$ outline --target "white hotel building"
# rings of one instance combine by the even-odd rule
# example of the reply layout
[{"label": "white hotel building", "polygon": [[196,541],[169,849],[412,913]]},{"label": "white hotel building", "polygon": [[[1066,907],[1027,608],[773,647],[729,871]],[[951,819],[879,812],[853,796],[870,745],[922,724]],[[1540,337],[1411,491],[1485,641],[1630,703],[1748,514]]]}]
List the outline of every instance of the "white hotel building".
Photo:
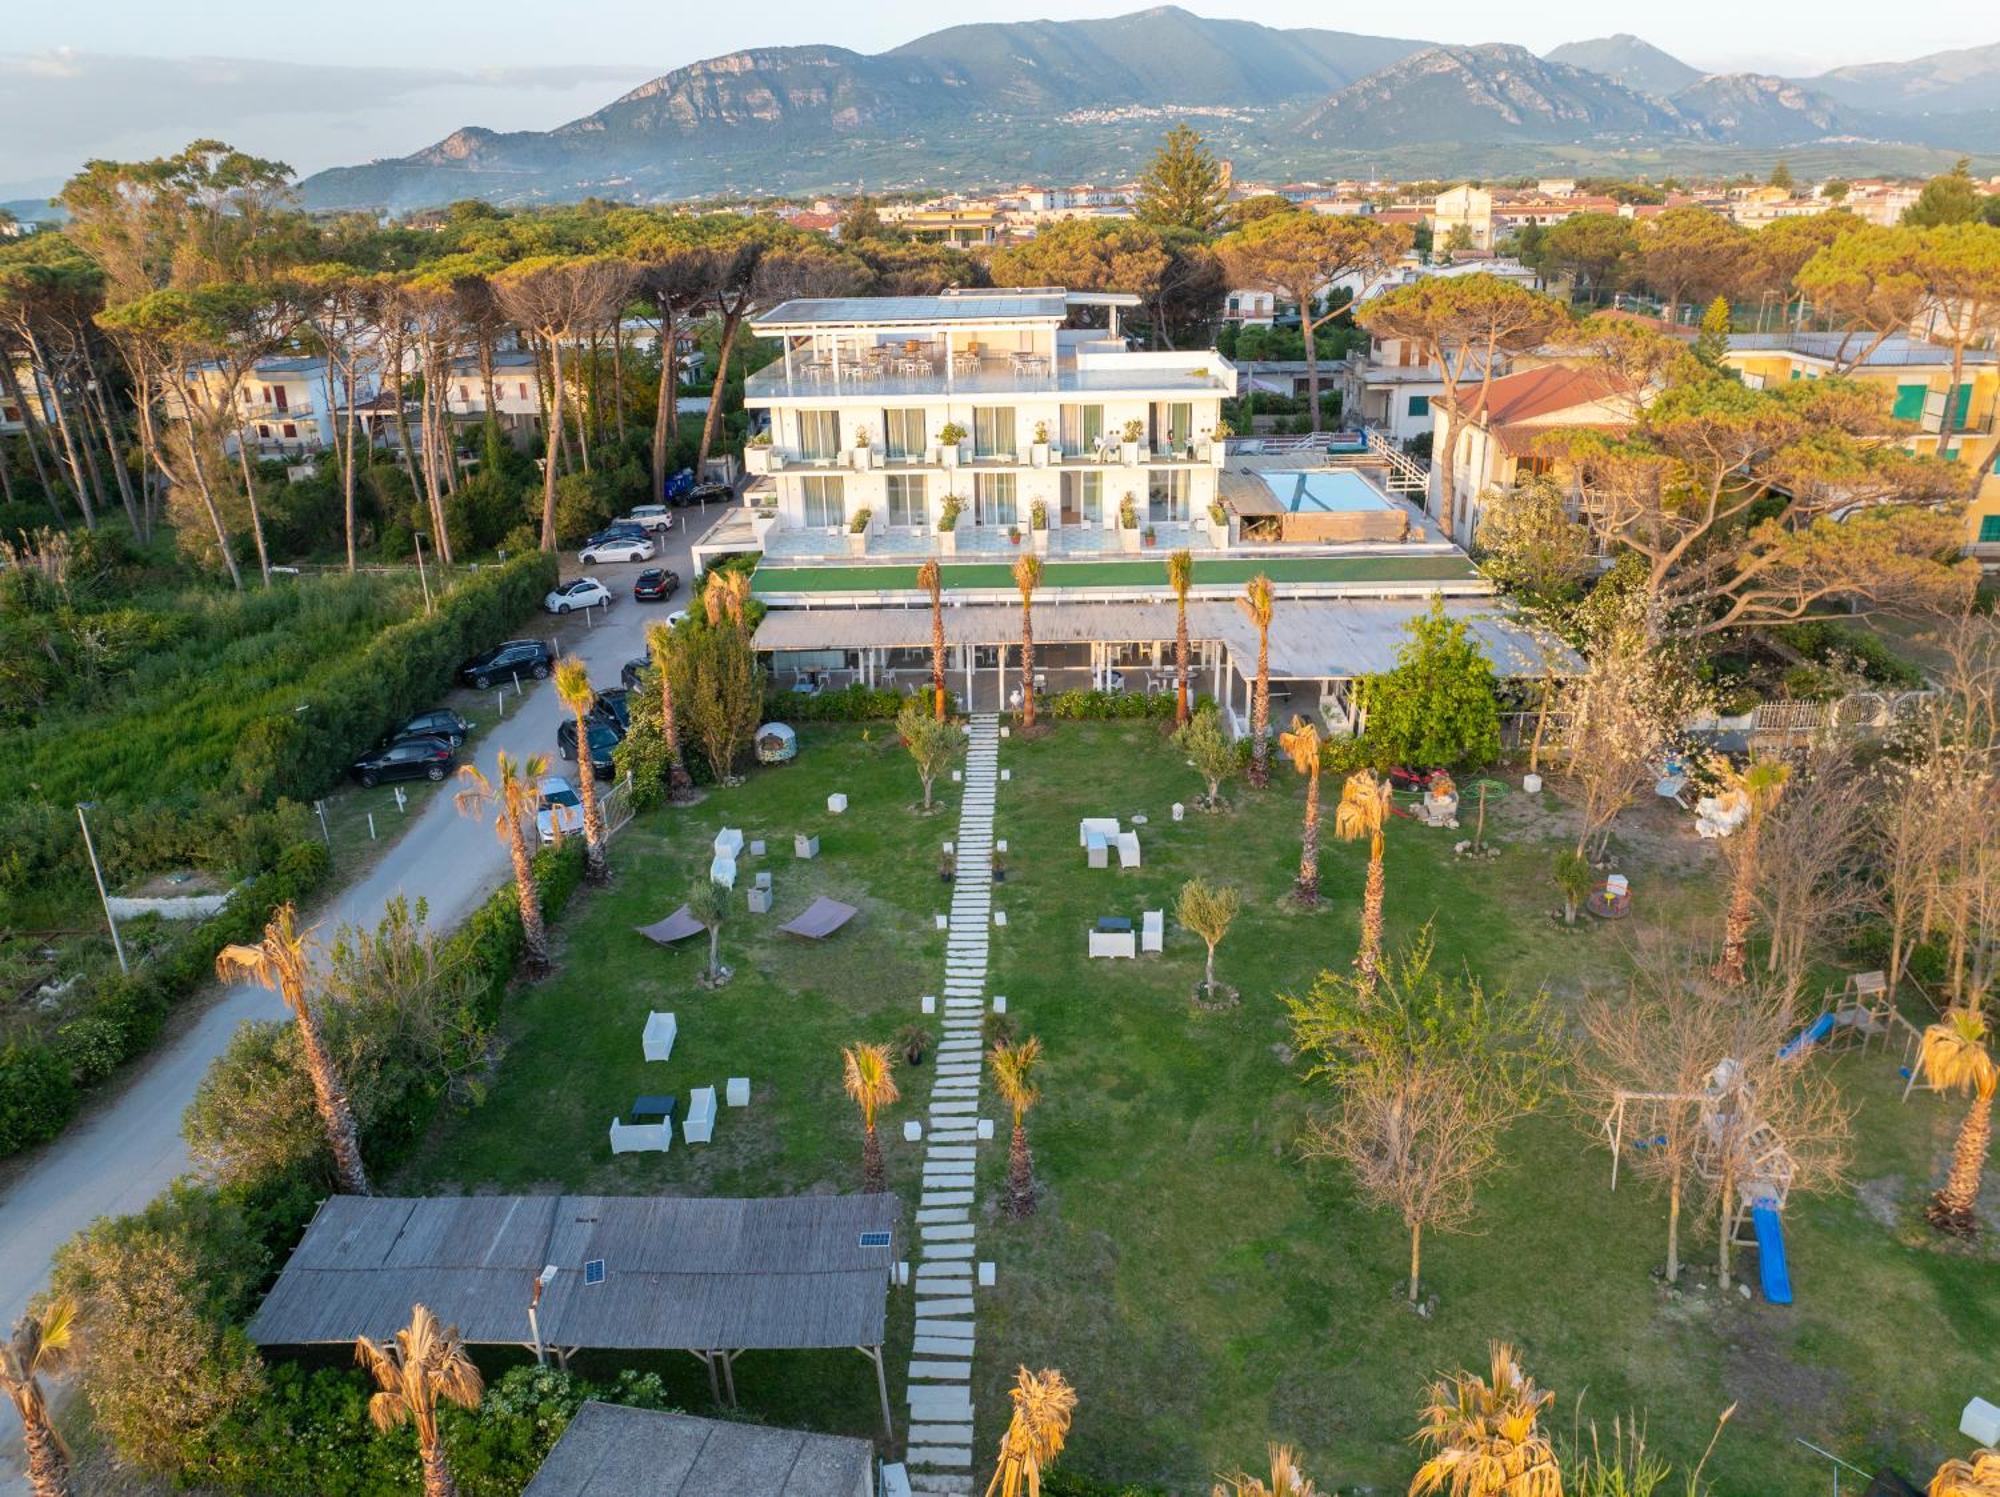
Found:
[{"label": "white hotel building", "polygon": [[[1177,613],[1165,562],[1175,549],[1193,554],[1189,614],[1194,683],[1244,727],[1258,641],[1238,602],[1250,578],[1268,575],[1277,597],[1270,642],[1277,720],[1314,711],[1337,733],[1357,726],[1352,681],[1393,666],[1405,624],[1439,596],[1472,626],[1503,675],[1544,658],[1463,553],[1422,510],[1423,472],[1379,433],[1348,440],[1218,438],[1223,401],[1237,391],[1237,370],[1214,350],[1148,353],[1128,347],[1116,327],[1136,296],[1041,289],[788,301],[751,320],[753,331],[780,344],[780,358],[745,381],[745,405],[769,413],[770,440],[745,451],[751,478],[742,507],[727,511],[694,546],[696,567],[727,553],[758,552],[752,590],[766,607],[755,638],[780,684],[917,688],[929,679],[930,609],[915,575],[926,558],[941,562],[951,688],[979,711],[1018,700],[1021,606],[1010,564],[1028,550],[1046,558],[1033,604],[1038,689],[1170,690]],[[1076,316],[1109,326],[1070,327]]]}]

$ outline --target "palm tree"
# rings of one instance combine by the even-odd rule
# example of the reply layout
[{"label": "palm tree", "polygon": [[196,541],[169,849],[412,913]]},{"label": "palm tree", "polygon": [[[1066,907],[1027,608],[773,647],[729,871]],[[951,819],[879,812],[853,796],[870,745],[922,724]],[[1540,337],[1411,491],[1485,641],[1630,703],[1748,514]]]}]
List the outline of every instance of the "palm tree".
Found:
[{"label": "palm tree", "polygon": [[1033,1374],[1023,1365],[1009,1394],[1014,1408],[1000,1443],[995,1473],[986,1491],[986,1497],[1039,1497],[1042,1473],[1063,1450],[1077,1400],[1076,1393],[1059,1371],[1049,1368]]},{"label": "palm tree", "polygon": [[[524,828],[532,823],[538,807],[538,784],[549,768],[546,755],[535,754],[519,761],[503,750],[497,756],[496,780],[490,781],[473,763],[460,766],[462,786],[453,799],[460,814],[477,817],[490,805],[496,808],[495,829],[498,837],[509,852],[522,928],[525,968],[531,977],[542,977],[550,970],[545,925]],[[587,743],[580,749],[580,757],[587,755]],[[586,775],[590,772],[586,761],[583,766]]]},{"label": "palm tree", "polygon": [[930,602],[932,642],[931,647],[932,682],[936,717],[941,723],[946,715],[945,659],[946,648],[941,589],[941,569],[935,557],[926,560],[918,570],[917,585],[927,593]]},{"label": "palm tree", "polygon": [[1988,1046],[1989,1030],[1986,1020],[1976,1007],[1954,1007],[1924,1031],[1918,1058],[1922,1073],[1932,1087],[1941,1091],[1970,1091],[1973,1099],[1958,1132],[1949,1175],[1929,1206],[1929,1219],[1938,1229],[1970,1238],[1977,1233],[1978,1221],[1975,1209],[1991,1141],[1993,1104],[2000,1071]]},{"label": "palm tree", "polygon": [[1945,1461],[1938,1469],[1927,1488],[1927,1497],[2000,1497],[2000,1450],[1982,1449],[1975,1452],[1969,1461],[1955,1458]]},{"label": "palm tree", "polygon": [[1024,731],[1035,727],[1036,707],[1034,689],[1034,651],[1031,608],[1032,596],[1042,577],[1042,563],[1039,556],[1029,553],[1018,557],[1013,564],[1012,573],[1022,601],[1022,635],[1021,674],[1023,703],[1022,724]]},{"label": "palm tree", "polygon": [[414,1305],[409,1326],[398,1331],[389,1346],[379,1345],[365,1336],[356,1340],[356,1360],[373,1376],[380,1390],[369,1399],[369,1414],[376,1428],[386,1433],[407,1422],[415,1425],[423,1473],[425,1497],[455,1497],[456,1487],[446,1459],[437,1418],[440,1400],[468,1409],[477,1407],[483,1392],[481,1376],[464,1349],[456,1327],[441,1327],[426,1306]]},{"label": "palm tree", "polygon": [[1729,771],[1726,776],[1731,788],[1743,793],[1748,803],[1748,817],[1735,835],[1730,849],[1735,870],[1728,902],[1722,951],[1717,966],[1717,975],[1722,981],[1738,986],[1746,980],[1746,947],[1753,923],[1758,841],[1764,819],[1780,800],[1791,773],[1789,763],[1760,757],[1740,772]]},{"label": "palm tree", "polygon": [[864,1193],[881,1193],[885,1188],[884,1166],[876,1124],[878,1110],[899,1100],[900,1093],[893,1078],[894,1056],[887,1044],[856,1043],[843,1050],[844,1090],[860,1109],[864,1131]]},{"label": "palm tree", "polygon": [[1554,1400],[1553,1392],[1541,1390],[1522,1372],[1511,1345],[1492,1342],[1490,1380],[1464,1370],[1432,1383],[1427,1393],[1417,1439],[1434,1450],[1409,1486],[1410,1497],[1447,1490],[1451,1497],[1562,1497],[1562,1477],[1553,1446],[1539,1429],[1539,1416]]},{"label": "palm tree", "polygon": [[1185,725],[1189,716],[1189,660],[1190,646],[1187,616],[1187,600],[1192,581],[1193,561],[1190,550],[1180,549],[1170,553],[1166,560],[1167,578],[1176,599],[1177,616],[1176,637],[1176,727]]},{"label": "palm tree", "polygon": [[302,1054],[343,1192],[365,1196],[369,1189],[348,1096],[327,1049],[306,990],[310,969],[305,936],[297,932],[295,907],[289,901],[275,910],[258,945],[231,944],[222,949],[215,962],[219,980],[247,979],[278,993],[295,1020]]},{"label": "palm tree", "polygon": [[1295,1454],[1290,1447],[1274,1443],[1269,1448],[1270,1478],[1268,1482],[1259,1477],[1241,1472],[1214,1485],[1212,1497],[1320,1497],[1316,1486],[1299,1468]]},{"label": "palm tree", "polygon": [[728,890],[708,877],[699,874],[690,882],[687,903],[691,916],[707,929],[709,936],[709,961],[706,976],[711,985],[719,983],[725,974],[719,959],[719,933],[728,912]]},{"label": "palm tree", "polygon": [[1319,796],[1322,750],[1321,736],[1315,724],[1301,716],[1294,716],[1292,729],[1280,735],[1279,742],[1297,771],[1307,777],[1307,793],[1299,871],[1294,888],[1296,899],[1309,907],[1317,904],[1319,896],[1318,844],[1319,836]]},{"label": "palm tree", "polygon": [[997,1090],[1012,1112],[1013,1122],[1009,1154],[1009,1214],[1017,1220],[1034,1214],[1035,1194],[1032,1160],[1025,1131],[1025,1116],[1040,1098],[1040,1091],[1032,1079],[1044,1052],[1039,1037],[1031,1037],[1019,1043],[994,1045],[987,1056],[993,1069]]},{"label": "palm tree", "polygon": [[1254,787],[1262,788],[1269,783],[1269,762],[1267,738],[1269,719],[1269,638],[1274,602],[1272,585],[1268,576],[1259,573],[1246,584],[1245,596],[1237,601],[1257,631],[1258,637],[1257,672],[1253,690],[1251,719],[1252,755],[1249,778]]},{"label": "palm tree", "polygon": [[1383,936],[1384,876],[1383,866],[1384,830],[1390,811],[1390,787],[1386,780],[1379,780],[1369,771],[1363,770],[1347,777],[1336,810],[1335,835],[1345,842],[1369,837],[1370,853],[1365,887],[1360,949],[1356,961],[1359,983],[1373,989]]},{"label": "palm tree", "polygon": [[747,605],[751,594],[751,580],[749,574],[735,568],[710,570],[704,587],[702,599],[706,618],[710,626],[719,627],[725,616],[740,632],[745,626]]},{"label": "palm tree", "polygon": [[669,799],[676,801],[685,800],[691,792],[692,784],[681,750],[670,662],[675,645],[674,630],[663,622],[654,622],[647,626],[645,637],[653,666],[659,678],[661,697],[661,731],[669,762]]},{"label": "palm tree", "polygon": [[76,1350],[79,1320],[79,1304],[69,1295],[57,1295],[18,1319],[8,1340],[0,1343],[0,1387],[15,1407],[22,1425],[29,1484],[35,1497],[70,1497],[69,1453],[51,1418],[40,1380],[42,1375],[59,1376],[66,1370]]},{"label": "palm tree", "polygon": [[610,878],[604,826],[596,790],[595,777],[588,755],[589,715],[598,700],[589,680],[588,668],[580,659],[572,656],[558,661],[553,674],[556,692],[561,703],[572,712],[576,727],[578,744],[584,749],[579,754],[579,791],[584,821],[586,878],[593,884],[607,884]]}]

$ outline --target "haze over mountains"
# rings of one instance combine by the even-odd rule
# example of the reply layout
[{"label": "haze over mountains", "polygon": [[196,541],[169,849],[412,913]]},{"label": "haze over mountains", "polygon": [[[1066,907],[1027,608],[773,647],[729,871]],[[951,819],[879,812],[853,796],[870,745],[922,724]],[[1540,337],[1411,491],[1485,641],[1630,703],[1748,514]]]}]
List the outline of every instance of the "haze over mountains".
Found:
[{"label": "haze over mountains", "polygon": [[953,26],[878,55],[821,44],[753,48],[674,69],[555,131],[498,133],[471,126],[407,157],[321,172],[302,185],[311,206],[404,208],[475,195],[499,201],[563,200],[588,194],[645,199],[710,193],[993,184],[1036,178],[1120,180],[1136,171],[1171,118],[1188,117],[1244,175],[1334,175],[1368,168],[1417,175],[1686,162],[1720,164],[1785,147],[1831,155],[1850,170],[1933,167],[1944,153],[2000,150],[2000,44],[1842,70],[1799,81],[1751,73],[1710,76],[1629,34],[1567,44],[1542,57],[1505,43],[1463,46],[1199,17],[1175,6],[1104,19]]}]

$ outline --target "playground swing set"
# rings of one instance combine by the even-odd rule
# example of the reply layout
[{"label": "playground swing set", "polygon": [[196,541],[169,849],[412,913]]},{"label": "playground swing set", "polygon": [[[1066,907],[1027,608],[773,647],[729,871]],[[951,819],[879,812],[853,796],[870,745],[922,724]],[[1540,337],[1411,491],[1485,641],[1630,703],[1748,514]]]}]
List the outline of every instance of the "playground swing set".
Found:
[{"label": "playground swing set", "polygon": [[[1796,1163],[1777,1131],[1756,1115],[1755,1088],[1736,1059],[1727,1056],[1716,1065],[1704,1090],[1686,1093],[1617,1090],[1601,1126],[1612,1152],[1611,1188],[1615,1191],[1627,1136],[1635,1149],[1659,1148],[1667,1142],[1658,1121],[1664,1109],[1691,1107],[1700,1109],[1690,1162],[1701,1179],[1714,1186],[1733,1176],[1736,1199],[1728,1229],[1731,1244],[1757,1248],[1762,1289],[1769,1303],[1788,1306],[1793,1300],[1781,1218],[1796,1172]],[[1903,1101],[1916,1089],[1932,1089],[1917,1060],[1923,1032],[1900,1013],[1883,972],[1852,973],[1821,1013],[1777,1052],[1781,1061],[1804,1060],[1813,1049],[1857,1038],[1864,1050],[1874,1038],[1903,1038]]]}]

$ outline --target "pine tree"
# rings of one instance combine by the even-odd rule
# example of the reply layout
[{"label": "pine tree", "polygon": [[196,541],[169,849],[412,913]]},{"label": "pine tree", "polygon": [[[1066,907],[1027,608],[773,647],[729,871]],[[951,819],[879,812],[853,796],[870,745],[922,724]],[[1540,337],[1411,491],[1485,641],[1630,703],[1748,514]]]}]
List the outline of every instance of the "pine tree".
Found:
[{"label": "pine tree", "polygon": [[1768,179],[1769,186],[1790,192],[1795,184],[1793,175],[1786,160],[1781,157],[1776,162]]},{"label": "pine tree", "polygon": [[1693,349],[1695,357],[1710,368],[1719,368],[1728,349],[1728,339],[1731,327],[1731,308],[1726,297],[1718,296],[1710,304],[1704,313]]},{"label": "pine tree", "polygon": [[1184,229],[1205,236],[1213,233],[1220,227],[1229,190],[1229,174],[1194,129],[1182,123],[1171,128],[1140,180],[1136,216],[1140,222],[1157,230]]}]

